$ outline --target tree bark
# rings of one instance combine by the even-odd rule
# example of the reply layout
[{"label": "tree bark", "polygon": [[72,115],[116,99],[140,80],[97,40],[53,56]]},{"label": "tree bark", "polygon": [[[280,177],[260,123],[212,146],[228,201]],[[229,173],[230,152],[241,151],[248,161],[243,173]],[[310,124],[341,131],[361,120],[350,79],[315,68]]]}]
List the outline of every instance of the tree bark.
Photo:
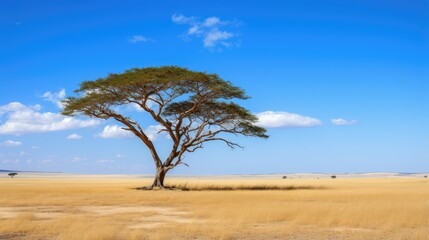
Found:
[{"label": "tree bark", "polygon": [[163,166],[158,166],[157,169],[153,184],[152,183],[151,189],[157,188],[164,189],[164,180],[167,172]]}]

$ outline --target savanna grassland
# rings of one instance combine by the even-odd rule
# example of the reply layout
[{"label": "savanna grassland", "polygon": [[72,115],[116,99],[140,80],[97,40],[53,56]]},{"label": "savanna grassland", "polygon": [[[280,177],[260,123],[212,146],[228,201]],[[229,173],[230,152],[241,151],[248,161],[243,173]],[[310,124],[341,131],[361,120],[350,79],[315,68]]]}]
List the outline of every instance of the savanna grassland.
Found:
[{"label": "savanna grassland", "polygon": [[429,180],[422,178],[391,178],[307,179],[267,179],[249,178],[221,179],[173,178],[167,179],[167,185],[175,185],[190,191],[165,190],[155,191],[134,190],[138,187],[150,184],[152,179],[125,177],[62,176],[20,178],[19,174],[15,179],[0,178],[0,239],[134,239],[334,239],[429,239]]}]

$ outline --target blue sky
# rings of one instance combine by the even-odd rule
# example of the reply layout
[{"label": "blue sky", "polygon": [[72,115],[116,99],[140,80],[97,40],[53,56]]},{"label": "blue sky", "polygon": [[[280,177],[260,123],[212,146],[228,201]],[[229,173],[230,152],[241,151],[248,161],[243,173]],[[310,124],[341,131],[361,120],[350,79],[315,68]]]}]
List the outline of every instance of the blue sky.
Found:
[{"label": "blue sky", "polygon": [[[325,1],[179,1],[73,1],[0,1],[0,169],[73,172],[80,173],[152,173],[154,169],[149,154],[141,142],[117,130],[117,123],[110,121],[97,121],[85,118],[68,119],[58,115],[62,108],[57,102],[65,96],[70,96],[83,80],[93,80],[111,73],[119,73],[133,67],[176,65],[199,71],[217,73],[225,79],[245,89],[252,98],[241,103],[260,118],[259,124],[268,128],[269,139],[233,138],[246,148],[231,150],[220,143],[209,144],[202,150],[185,158],[190,167],[178,167],[173,173],[190,174],[279,173],[298,172],[370,172],[374,171],[429,172],[429,1],[417,1]],[[154,141],[161,151],[168,148],[168,139],[159,135]],[[126,109],[128,115],[142,114],[132,109]],[[153,132],[153,122],[144,127]]]}]

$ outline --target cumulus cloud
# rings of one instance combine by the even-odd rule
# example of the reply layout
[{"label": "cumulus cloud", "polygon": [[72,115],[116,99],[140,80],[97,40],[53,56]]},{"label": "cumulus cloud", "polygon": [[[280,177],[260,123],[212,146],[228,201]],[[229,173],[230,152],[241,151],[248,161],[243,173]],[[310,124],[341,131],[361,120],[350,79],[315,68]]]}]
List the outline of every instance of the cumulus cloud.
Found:
[{"label": "cumulus cloud", "polygon": [[29,109],[35,110],[36,111],[40,111],[41,107],[40,105],[32,106],[26,106],[18,102],[11,102],[13,103],[8,103],[10,104],[0,106],[0,116],[6,113],[11,112],[23,111]]},{"label": "cumulus cloud", "polygon": [[61,101],[62,100],[66,97],[66,93],[65,89],[61,89],[60,91],[55,93],[49,92],[49,91],[43,94],[42,96],[44,100],[49,101],[55,104],[58,108],[63,109],[64,107],[64,106]]},{"label": "cumulus cloud", "polygon": [[[233,34],[225,31],[215,31],[207,34],[207,35],[204,39],[204,46],[207,47],[213,47],[220,41],[226,40],[234,36]],[[222,42],[224,46],[228,46],[229,44],[230,43],[224,42]]]},{"label": "cumulus cloud", "polygon": [[160,131],[163,129],[165,129],[160,125],[152,125],[150,126],[144,131],[146,135],[147,135],[150,140],[155,140],[160,135]]},{"label": "cumulus cloud", "polygon": [[77,134],[72,134],[68,136],[67,135],[66,139],[71,140],[78,140],[82,138],[82,136]]},{"label": "cumulus cloud", "polygon": [[[231,40],[239,35],[229,30],[232,27],[237,27],[239,24],[235,21],[223,21],[216,17],[210,17],[200,21],[198,17],[187,17],[183,15],[179,14],[174,14],[171,19],[173,23],[183,25],[188,25],[188,29],[184,36],[187,37],[196,36],[194,37],[202,38],[204,47],[210,49],[214,49],[223,46],[227,47],[235,45],[239,45],[237,41],[235,42]],[[227,28],[227,30],[224,29]]]},{"label": "cumulus cloud", "polygon": [[82,120],[71,117],[65,117],[58,113],[46,112],[40,112],[40,105],[32,106],[27,106],[17,102],[13,102],[6,105],[0,106],[0,117],[5,115],[5,121],[0,121],[0,135],[11,134],[19,135],[20,134],[30,133],[47,132],[90,127],[98,125],[101,121],[92,119]]},{"label": "cumulus cloud", "polygon": [[149,39],[141,35],[136,35],[132,36],[129,40],[129,42],[133,43],[144,42],[148,42],[149,40]]},{"label": "cumulus cloud", "polygon": [[195,23],[195,17],[187,17],[183,15],[179,14],[181,15],[173,14],[172,19],[173,22],[177,24],[191,24]]},{"label": "cumulus cloud", "polygon": [[287,112],[279,112],[267,111],[256,114],[258,120],[257,125],[268,128],[294,127],[309,127],[322,125],[322,122],[318,119]]},{"label": "cumulus cloud", "polygon": [[[122,126],[116,125],[107,125],[100,134],[96,135],[102,138],[127,138],[132,137],[135,135],[128,130],[124,130]],[[150,140],[154,140],[158,137],[159,133],[159,131],[163,129],[163,127],[159,125],[152,125],[145,129],[144,131],[147,136]]]},{"label": "cumulus cloud", "polygon": [[331,123],[334,125],[338,125],[342,126],[349,125],[354,125],[358,123],[358,121],[354,120],[346,120],[341,118],[337,118],[335,119],[331,119]]},{"label": "cumulus cloud", "polygon": [[106,125],[103,130],[98,136],[102,138],[128,138],[133,136],[133,135],[130,131],[124,130],[121,126],[117,125]]},{"label": "cumulus cloud", "polygon": [[17,147],[22,145],[22,142],[18,141],[7,140],[3,142],[0,145],[0,146],[7,147]]},{"label": "cumulus cloud", "polygon": [[[126,110],[131,111],[144,112],[145,110],[139,106],[139,105],[135,103],[131,103],[126,106]],[[149,101],[146,102],[146,106],[150,108],[154,105],[154,102],[149,100]]]}]

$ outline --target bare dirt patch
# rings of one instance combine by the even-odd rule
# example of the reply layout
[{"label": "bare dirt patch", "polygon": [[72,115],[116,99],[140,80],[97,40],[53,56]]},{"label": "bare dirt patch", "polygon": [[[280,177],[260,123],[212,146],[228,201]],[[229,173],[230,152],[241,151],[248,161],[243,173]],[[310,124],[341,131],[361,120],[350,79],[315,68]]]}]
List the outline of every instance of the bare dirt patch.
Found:
[{"label": "bare dirt patch", "polygon": [[55,206],[36,206],[32,207],[0,207],[0,218],[14,218],[20,216],[18,215],[27,214],[33,214],[36,218],[47,219],[57,218],[65,215],[64,208]]},{"label": "bare dirt patch", "polygon": [[171,223],[191,223],[195,222],[195,219],[192,219],[187,217],[182,214],[176,214],[178,213],[174,214],[160,215],[145,217],[140,219],[136,221],[136,224],[131,225],[130,228],[133,229],[147,228],[148,229],[157,227],[164,224]]},{"label": "bare dirt patch", "polygon": [[152,212],[156,213],[161,214],[172,212],[174,211],[174,209],[166,207],[141,206],[81,206],[76,208],[78,209],[78,210],[83,212],[90,213],[97,215],[103,215],[101,216],[108,215],[118,214],[129,213],[143,213]]},{"label": "bare dirt patch", "polygon": [[94,214],[103,216],[108,215],[118,214],[133,213],[152,213],[152,216],[147,216],[133,220],[133,224],[128,227],[134,229],[147,228],[154,228],[164,224],[171,223],[191,223],[195,221],[195,220],[188,217],[188,212],[178,211],[172,208],[168,207],[141,206],[140,206],[84,206],[77,208],[81,211]]},{"label": "bare dirt patch", "polygon": [[[30,207],[0,207],[0,218],[7,219],[16,218],[23,214],[30,214],[39,219],[56,219],[64,216],[79,215],[86,215],[98,217],[121,214],[143,214],[148,213],[151,215],[138,218],[134,218],[128,228],[138,229],[141,228],[152,228],[169,223],[193,223],[195,220],[188,217],[188,212],[183,211],[179,211],[173,208],[169,207],[141,206],[81,206],[66,208],[67,207],[49,206],[32,206]],[[0,239],[9,239],[3,236]]]}]

